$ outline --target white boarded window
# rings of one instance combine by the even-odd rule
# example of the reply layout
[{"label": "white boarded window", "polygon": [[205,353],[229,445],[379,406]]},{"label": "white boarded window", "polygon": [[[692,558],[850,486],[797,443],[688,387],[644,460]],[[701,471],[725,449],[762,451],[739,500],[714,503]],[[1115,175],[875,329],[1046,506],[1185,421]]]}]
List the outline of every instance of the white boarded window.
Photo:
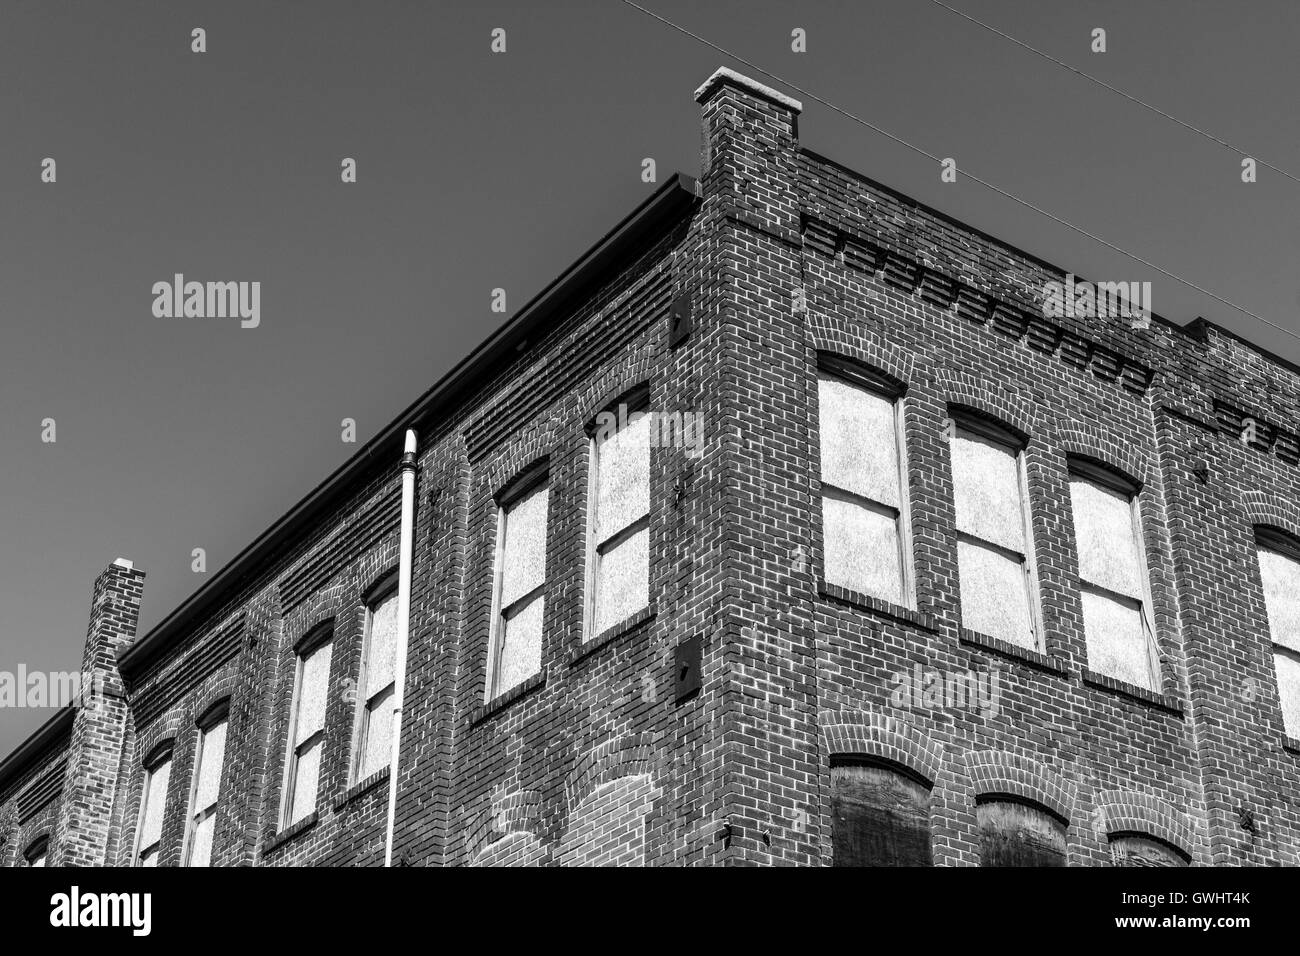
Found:
[{"label": "white boarded window", "polygon": [[292,723],[284,799],[284,825],[288,826],[310,815],[316,808],[319,778],[324,747],[329,675],[332,655],[332,643],[328,640],[310,647],[299,655],[297,669],[294,716]]},{"label": "white boarded window", "polygon": [[590,578],[586,638],[593,638],[649,605],[649,487],[651,418],[639,411],[619,416],[627,421],[619,429],[600,429],[592,440],[592,458],[589,503],[589,560]]},{"label": "white boarded window", "polygon": [[1275,643],[1300,653],[1300,550],[1291,542],[1261,533],[1257,549],[1271,639]]},{"label": "white boarded window", "polygon": [[549,486],[544,482],[524,492],[513,501],[499,509],[492,631],[486,699],[490,700],[540,672],[545,600],[545,579]]},{"label": "white boarded window", "polygon": [[227,717],[223,714],[210,722],[199,733],[199,740],[196,752],[195,777],[189,822],[190,834],[188,865],[194,867],[205,867],[210,865],[216,819],[219,801],[228,723]]},{"label": "white boarded window", "polygon": [[1159,658],[1156,650],[1140,528],[1140,513],[1135,492],[1121,488],[1118,480],[1111,482],[1091,468],[1071,472],[1070,485],[1073,522],[1078,551],[1079,573],[1088,663],[1090,670],[1152,691],[1159,691]]},{"label": "white boarded window", "polygon": [[171,755],[169,754],[154,763],[152,767],[147,769],[142,794],[139,829],[136,842],[136,866],[157,867],[166,800],[171,768]]},{"label": "white boarded window", "polygon": [[1286,735],[1293,738],[1300,737],[1300,543],[1261,528],[1259,534],[1257,552],[1264,593],[1281,707]]},{"label": "white boarded window", "polygon": [[974,421],[957,424],[950,444],[955,504],[962,623],[970,630],[1031,649],[1038,649],[1031,537],[1024,488],[1023,457],[1009,435]]},{"label": "white boarded window", "polygon": [[910,563],[907,558],[907,537],[899,418],[896,403],[880,393],[823,372],[818,377],[825,579],[829,583],[900,605],[910,604]]},{"label": "white boarded window", "polygon": [[398,637],[397,590],[388,591],[369,605],[366,616],[365,649],[361,679],[360,710],[358,721],[357,780],[363,780],[390,764],[393,721],[393,697],[395,690],[395,662]]}]

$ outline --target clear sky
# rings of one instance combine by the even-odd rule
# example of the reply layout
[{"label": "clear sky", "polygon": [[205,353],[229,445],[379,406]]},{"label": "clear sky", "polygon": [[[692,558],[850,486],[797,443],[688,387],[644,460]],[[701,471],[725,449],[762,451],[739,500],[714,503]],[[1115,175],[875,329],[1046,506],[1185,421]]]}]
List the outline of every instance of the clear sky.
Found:
[{"label": "clear sky", "polygon": [[[211,575],[359,447],[340,442],[340,419],[355,418],[362,444],[503,320],[489,309],[491,288],[504,286],[513,312],[656,187],[640,181],[641,159],[655,157],[660,175],[698,172],[699,112],[690,94],[719,64],[748,69],[614,0],[557,3],[373,2],[71,3],[63,0],[3,0],[0,20],[0,671],[77,669],[94,576],[118,555],[146,570],[142,634],[201,584],[190,551],[204,547]],[[1300,330],[1300,185],[1262,167],[1255,185],[1240,182],[1240,155],[1156,117],[924,0],[875,0],[869,3],[641,0],[644,5],[890,131],[1288,328]],[[1295,121],[1300,6],[1292,2],[946,0],[955,6],[1300,176],[1300,125]],[[1297,362],[1300,343],[967,181],[941,184],[937,166],[803,96],[803,144],[1093,280],[1152,280],[1155,311],[1181,324],[1202,314]],[[153,317],[151,286],[179,272],[195,280],[261,281],[261,326],[242,330],[236,320]],[[0,709],[0,756],[51,715],[48,710]],[[1107,29],[1108,53],[1090,53],[1092,28]],[[357,159],[358,183],[340,183],[342,158]],[[190,30],[207,29],[207,53],[190,52]],[[490,53],[492,28],[506,29],[507,52]],[[57,160],[57,183],[40,182],[43,158]],[[807,53],[791,51],[792,29],[807,30]],[[56,419],[56,443],[40,441],[44,418]]]}]

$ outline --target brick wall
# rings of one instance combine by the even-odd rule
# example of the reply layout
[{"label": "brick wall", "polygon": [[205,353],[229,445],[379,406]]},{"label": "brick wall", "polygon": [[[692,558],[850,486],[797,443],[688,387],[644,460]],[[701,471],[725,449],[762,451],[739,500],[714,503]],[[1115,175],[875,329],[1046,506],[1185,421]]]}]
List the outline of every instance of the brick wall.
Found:
[{"label": "brick wall", "polygon": [[[420,430],[409,647],[394,855],[404,865],[831,864],[831,762],[866,757],[902,767],[928,787],[934,861],[945,866],[980,862],[979,802],[1009,798],[1036,803],[1064,825],[1069,863],[1109,864],[1112,833],[1147,833],[1197,863],[1300,863],[1300,745],[1284,738],[1253,542],[1257,523],[1300,532],[1300,376],[1213,326],[1044,317],[1040,290],[1064,272],[924,207],[799,146],[796,102],[743,79],[719,76],[697,91],[705,131],[698,202],[603,271],[597,284]],[[13,865],[42,832],[68,861],[130,862],[146,759],[171,740],[173,768],[163,833],[163,864],[181,861],[198,718],[224,698],[231,714],[213,862],[261,865],[382,863],[388,772],[354,780],[352,744],[367,592],[397,565],[397,459],[359,478],[325,516],[227,593],[199,625],[125,683],[119,709],[76,723],[0,787],[0,864]],[[915,605],[897,607],[826,583],[822,547],[816,370],[829,355],[880,372],[902,386]],[[953,407],[984,412],[1029,437],[1024,459],[1045,642],[1038,652],[1009,646],[962,628],[946,418]],[[583,643],[589,421],[613,399],[647,385],[653,407],[703,416],[705,445],[699,458],[666,447],[651,451],[650,608],[597,641]],[[1107,463],[1142,483],[1142,530],[1161,669],[1156,692],[1125,686],[1088,668],[1066,463],[1079,455]],[[498,493],[520,474],[544,463],[550,484],[542,674],[501,699],[484,701]],[[286,832],[278,827],[297,639],[328,622],[335,634],[318,811]],[[998,677],[999,708],[899,706],[894,676],[918,668]],[[133,635],[139,578],[108,570],[124,597],[110,614],[97,598],[88,659],[112,669],[115,635]],[[695,636],[702,639],[702,689],[681,702],[674,693],[674,650]],[[672,305],[688,302],[694,328],[682,344],[668,341]],[[1254,444],[1239,441],[1243,415],[1261,423]]]},{"label": "brick wall", "polygon": [[17,775],[0,802],[0,866],[10,867],[23,865],[26,853],[41,840],[45,840],[51,853],[58,853],[58,846],[53,839],[57,823],[67,765],[67,756],[72,732],[69,726],[50,743],[45,753],[40,755]]}]

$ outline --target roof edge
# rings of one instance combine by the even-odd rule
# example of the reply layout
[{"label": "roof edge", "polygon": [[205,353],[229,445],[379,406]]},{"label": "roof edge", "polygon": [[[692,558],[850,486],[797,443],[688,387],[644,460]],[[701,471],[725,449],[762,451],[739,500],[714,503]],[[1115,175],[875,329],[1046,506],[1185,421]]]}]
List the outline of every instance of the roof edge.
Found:
[{"label": "roof edge", "polygon": [[1300,365],[1258,344],[1249,338],[1214,321],[1199,316],[1179,329],[1200,342],[1207,342],[1206,330],[1212,329],[1215,333],[1231,340],[1257,354],[1270,362],[1283,368],[1300,377]]},{"label": "roof edge", "polygon": [[[1013,243],[962,220],[947,212],[801,144],[798,149],[811,160],[831,166],[854,178],[924,211],[957,228],[1003,248],[1048,271],[1066,274],[1069,270]],[[1200,316],[1183,324],[1153,311],[1151,319],[1202,344],[1208,341],[1204,330],[1209,329],[1240,344],[1267,360],[1300,376],[1300,365],[1260,345],[1251,339],[1218,323]]]}]

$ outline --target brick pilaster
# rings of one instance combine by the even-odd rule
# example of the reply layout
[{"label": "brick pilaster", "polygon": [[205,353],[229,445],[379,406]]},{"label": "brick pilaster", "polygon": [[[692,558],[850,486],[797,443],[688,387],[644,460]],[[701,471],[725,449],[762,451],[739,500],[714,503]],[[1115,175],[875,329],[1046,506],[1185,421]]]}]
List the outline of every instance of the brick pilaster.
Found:
[{"label": "brick pilaster", "polygon": [[808,567],[811,490],[806,469],[811,438],[806,415],[810,380],[804,346],[804,315],[795,308],[796,292],[802,292],[797,120],[802,105],[783,94],[726,70],[719,70],[695,94],[702,110],[704,147],[702,187],[715,245],[711,251],[726,284],[720,314],[726,340],[720,356],[737,444],[729,483],[735,494],[728,532],[733,587],[725,612],[727,648],[722,708],[727,761],[721,811],[730,825],[724,862],[806,864],[819,862],[815,799],[807,784],[818,779],[814,633],[812,608],[813,582]]}]

